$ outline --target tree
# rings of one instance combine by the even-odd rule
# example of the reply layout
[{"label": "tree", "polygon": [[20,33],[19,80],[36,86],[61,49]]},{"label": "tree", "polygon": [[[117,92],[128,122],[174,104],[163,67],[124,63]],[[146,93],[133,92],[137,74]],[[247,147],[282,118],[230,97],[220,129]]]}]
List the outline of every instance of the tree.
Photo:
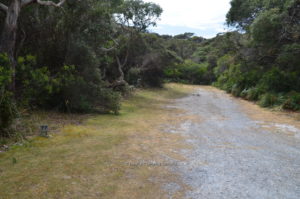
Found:
[{"label": "tree", "polygon": [[45,6],[49,6],[60,7],[67,1],[65,0],[60,0],[57,4],[53,1],[33,0],[11,0],[10,4],[8,6],[4,5],[6,4],[0,3],[0,7],[3,12],[5,12],[6,16],[4,23],[4,26],[2,32],[0,42],[1,40],[0,47],[0,53],[6,53],[9,57],[11,65],[12,75],[12,81],[11,90],[15,91],[15,66],[16,68],[15,50],[16,41],[17,37],[18,21],[20,15],[21,9],[29,5],[33,4],[37,4]]},{"label": "tree", "polygon": [[187,33],[176,35],[173,37],[176,39],[191,39],[194,35],[194,33],[193,33],[185,32]]},{"label": "tree", "polygon": [[146,31],[148,27],[156,25],[156,22],[159,18],[163,10],[159,5],[152,3],[143,2],[142,0],[126,0],[118,9],[115,20],[118,28],[116,30],[115,38],[111,38],[112,42],[114,46],[109,48],[100,48],[105,52],[113,52],[116,62],[119,76],[115,82],[110,87],[116,87],[126,85],[127,83],[125,80],[124,68],[127,64],[130,54],[132,44],[139,38],[139,34]]}]

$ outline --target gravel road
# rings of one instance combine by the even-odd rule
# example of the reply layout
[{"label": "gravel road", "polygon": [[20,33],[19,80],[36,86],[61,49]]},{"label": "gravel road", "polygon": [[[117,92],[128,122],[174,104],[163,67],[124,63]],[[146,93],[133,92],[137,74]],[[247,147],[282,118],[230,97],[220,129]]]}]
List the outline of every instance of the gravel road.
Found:
[{"label": "gravel road", "polygon": [[186,120],[175,132],[181,134],[186,138],[185,142],[192,146],[191,149],[186,149],[181,152],[186,158],[186,161],[180,163],[180,165],[172,168],[175,172],[179,173],[185,183],[191,187],[191,190],[187,192],[186,198],[199,199],[232,199],[236,198],[243,199],[300,199],[300,130],[294,126],[280,123],[276,121],[267,124],[262,121],[257,121],[249,117],[242,108],[238,100],[220,91],[203,87],[199,87],[195,93],[187,97],[177,100],[173,108],[185,110],[185,115],[197,115],[202,120],[198,122],[190,120]]}]

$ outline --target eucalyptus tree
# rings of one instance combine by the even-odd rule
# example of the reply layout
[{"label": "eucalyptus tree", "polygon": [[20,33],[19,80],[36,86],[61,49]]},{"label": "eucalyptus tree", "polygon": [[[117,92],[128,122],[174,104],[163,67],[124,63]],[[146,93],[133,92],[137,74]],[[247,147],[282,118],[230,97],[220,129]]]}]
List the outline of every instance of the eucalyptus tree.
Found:
[{"label": "eucalyptus tree", "polygon": [[158,19],[163,11],[161,7],[154,3],[145,2],[141,0],[125,0],[118,8],[116,14],[114,15],[116,24],[115,33],[111,38],[111,43],[114,44],[107,48],[102,47],[101,50],[107,53],[112,52],[114,55],[116,62],[119,76],[115,82],[110,86],[114,87],[121,86],[127,84],[125,80],[124,68],[128,63],[129,56],[132,51],[132,47],[137,40],[138,40],[140,36],[139,34],[147,31],[150,26],[155,26]]}]

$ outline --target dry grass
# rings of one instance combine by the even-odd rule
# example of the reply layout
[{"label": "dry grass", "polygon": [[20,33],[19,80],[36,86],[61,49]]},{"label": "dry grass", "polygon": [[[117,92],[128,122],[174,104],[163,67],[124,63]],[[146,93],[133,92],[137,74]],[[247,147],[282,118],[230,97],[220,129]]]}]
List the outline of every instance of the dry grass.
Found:
[{"label": "dry grass", "polygon": [[[136,165],[131,163],[156,161],[164,163],[166,155],[178,160],[183,159],[174,150],[185,147],[181,142],[182,138],[175,134],[167,134],[162,132],[162,124],[166,123],[173,124],[175,128],[184,118],[175,117],[181,111],[162,108],[166,104],[172,103],[172,100],[184,96],[192,91],[194,87],[177,84],[168,84],[165,89],[155,90],[140,90],[132,97],[124,102],[120,116],[108,115],[91,116],[88,120],[74,118],[75,123],[62,122],[50,139],[35,137],[29,142],[21,146],[15,146],[10,151],[0,154],[0,199],[10,198],[19,199],[68,198],[76,199],[101,198],[167,198],[166,192],[160,187],[167,183],[176,181],[182,188],[171,195],[175,198],[182,198],[187,187],[178,180],[178,176],[171,173],[167,168],[162,166]],[[51,124],[55,125],[55,118]],[[49,121],[45,118],[42,122]]]}]

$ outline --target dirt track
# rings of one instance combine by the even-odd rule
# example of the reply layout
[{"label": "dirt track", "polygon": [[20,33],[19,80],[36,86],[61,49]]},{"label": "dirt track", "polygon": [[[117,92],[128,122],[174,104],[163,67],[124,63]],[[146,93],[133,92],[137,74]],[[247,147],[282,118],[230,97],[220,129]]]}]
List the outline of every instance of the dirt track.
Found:
[{"label": "dirt track", "polygon": [[179,134],[186,138],[185,142],[189,144],[193,148],[180,151],[187,159],[170,168],[182,177],[183,182],[190,186],[191,190],[187,192],[186,197],[196,199],[218,199],[222,198],[229,199],[237,198],[246,199],[296,199],[300,198],[300,137],[299,122],[286,116],[264,110],[248,102],[242,102],[241,100],[231,97],[223,92],[210,87],[199,87],[194,93],[187,97],[177,100],[170,108],[182,109],[186,112],[179,116],[193,115],[199,117],[199,121],[187,120],[181,124],[180,128],[172,129],[172,126],[166,127],[166,132]]},{"label": "dirt track", "polygon": [[[95,115],[84,121],[79,125],[72,124],[64,126],[57,134],[53,134],[50,139],[36,137],[29,143],[16,146],[10,150],[0,154],[0,198],[15,199],[40,199],[57,198],[61,199],[78,198],[93,199],[97,198],[110,199],[223,199],[300,199],[300,114],[291,113],[275,112],[261,108],[249,102],[235,98],[213,87],[195,86],[179,84],[166,84],[165,89],[145,90],[137,91],[135,95],[123,103],[123,108],[120,116],[110,115]],[[13,162],[14,157],[18,162]]]}]

